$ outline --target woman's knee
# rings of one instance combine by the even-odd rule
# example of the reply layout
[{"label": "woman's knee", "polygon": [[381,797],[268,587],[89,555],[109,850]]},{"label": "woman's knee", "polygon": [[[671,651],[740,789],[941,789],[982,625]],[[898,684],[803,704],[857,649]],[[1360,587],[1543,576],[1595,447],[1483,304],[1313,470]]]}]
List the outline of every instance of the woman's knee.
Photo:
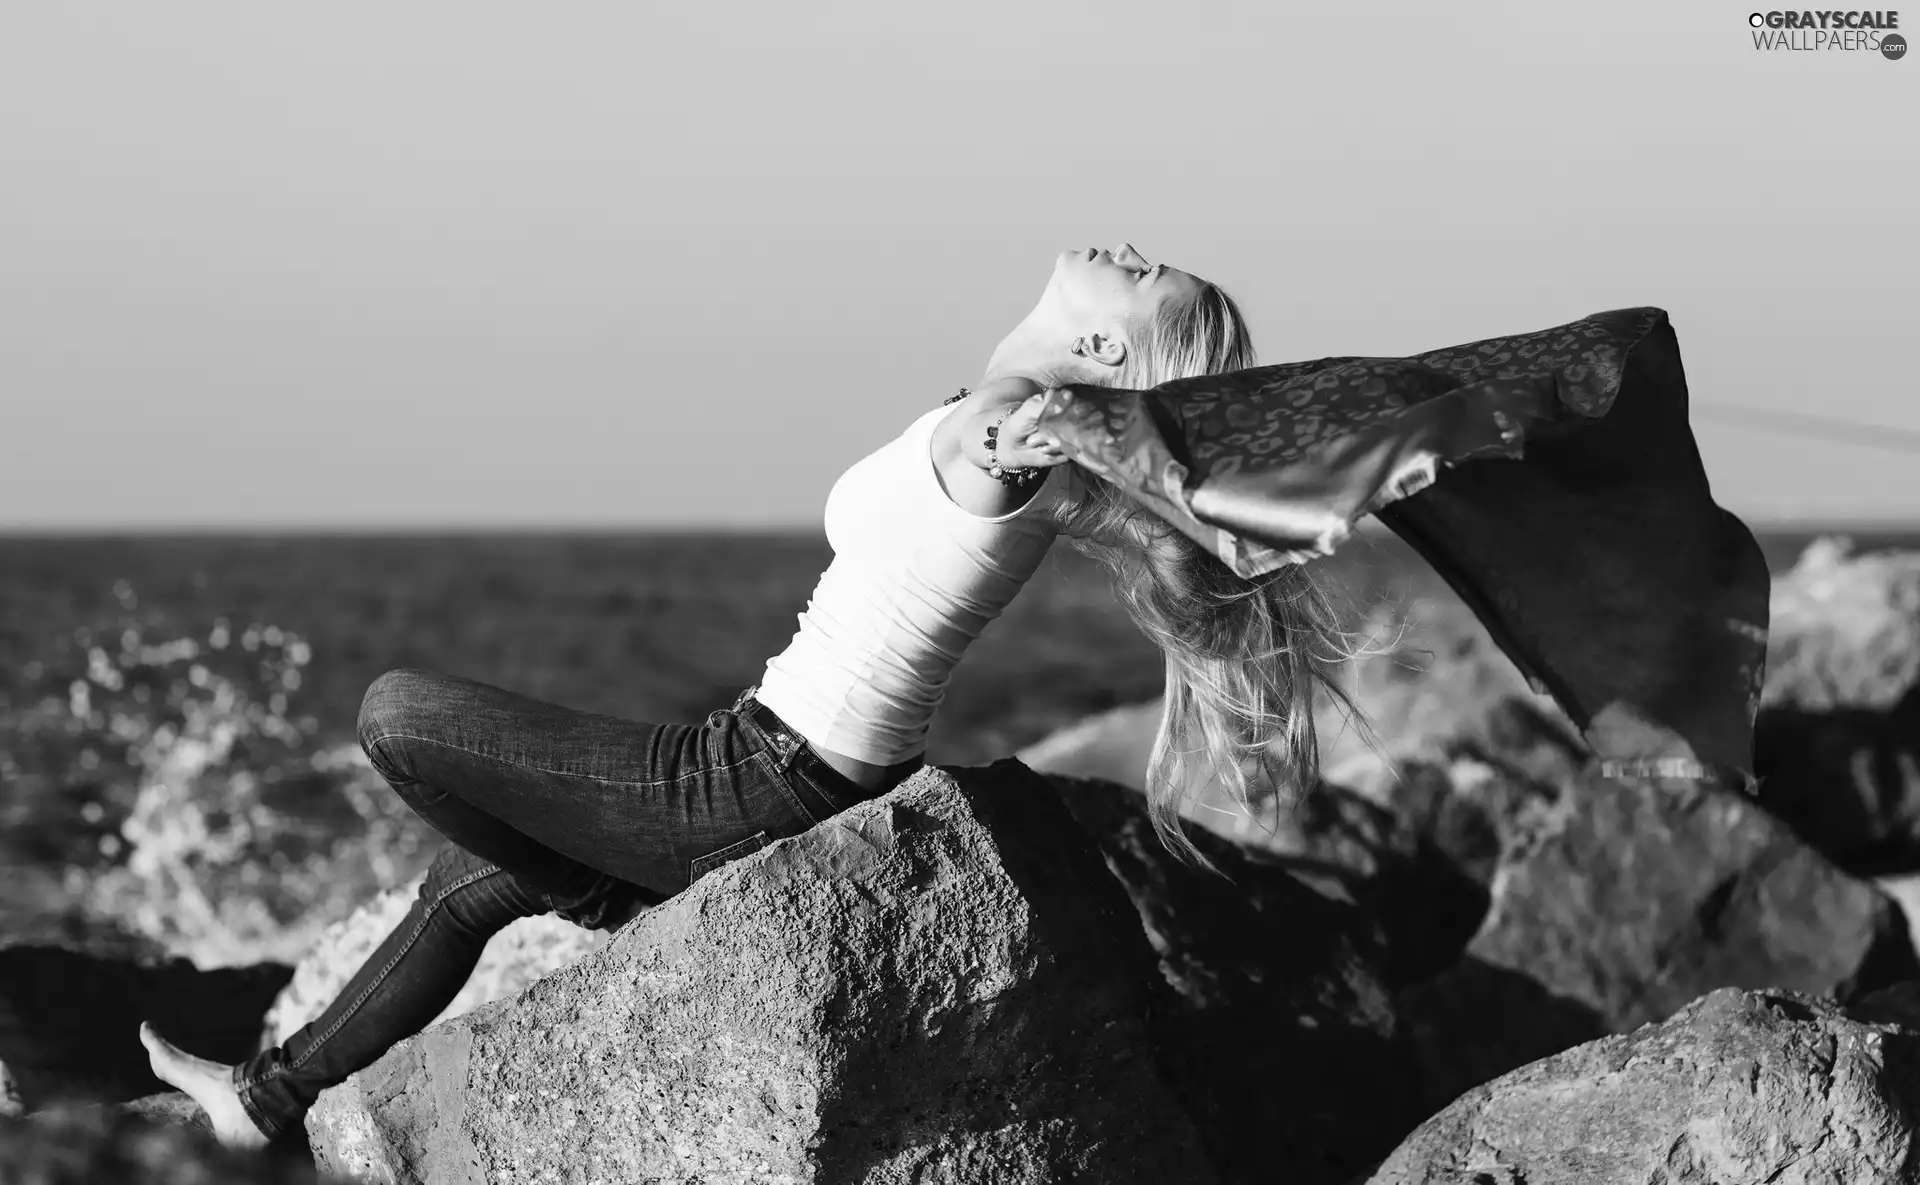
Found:
[{"label": "woman's knee", "polygon": [[403,741],[419,735],[439,678],[430,672],[408,669],[387,671],[373,681],[364,695],[357,722],[357,736],[363,750],[382,774],[405,776]]}]

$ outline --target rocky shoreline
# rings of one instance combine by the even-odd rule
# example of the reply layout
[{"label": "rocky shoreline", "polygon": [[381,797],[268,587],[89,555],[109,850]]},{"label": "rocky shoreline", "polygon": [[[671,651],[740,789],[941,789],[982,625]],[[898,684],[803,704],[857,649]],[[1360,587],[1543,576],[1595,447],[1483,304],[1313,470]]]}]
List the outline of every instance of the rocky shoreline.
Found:
[{"label": "rocky shoreline", "polygon": [[1398,648],[1358,664],[1354,685],[1383,743],[1331,745],[1327,787],[1294,810],[1252,820],[1195,810],[1196,837],[1230,880],[1189,869],[1159,848],[1135,786],[1155,709],[1120,709],[989,767],[926,771],[892,794],[720,870],[610,937],[535,918],[497,939],[471,988],[440,1022],[322,1099],[308,1122],[309,1149],[250,1159],[219,1151],[176,1103],[152,1099],[128,1016],[196,1000],[209,1057],[294,1028],[320,1006],[405,903],[405,889],[384,895],[326,934],[299,965],[213,972],[25,947],[0,948],[0,1063],[0,1162],[23,1166],[15,1180],[493,1180],[926,1182],[1179,1181],[1238,1183],[1920,1181],[1920,965],[1911,931],[1920,864],[1920,554],[1855,555],[1821,543],[1777,582],[1753,796],[1674,779],[1603,778],[1552,704],[1532,694],[1457,606],[1410,633],[1432,651],[1422,667]]}]

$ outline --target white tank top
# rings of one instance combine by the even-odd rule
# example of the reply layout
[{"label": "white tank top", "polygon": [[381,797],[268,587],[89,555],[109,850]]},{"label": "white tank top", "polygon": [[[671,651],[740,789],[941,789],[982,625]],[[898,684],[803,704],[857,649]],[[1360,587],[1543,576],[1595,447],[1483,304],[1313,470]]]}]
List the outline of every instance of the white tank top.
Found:
[{"label": "white tank top", "polygon": [[852,466],[835,482],[825,505],[825,529],[834,557],[816,585],[790,645],[767,664],[756,698],[812,744],[874,765],[890,765],[923,752],[929,723],[967,646],[1000,614],[1041,562],[1056,533],[1051,510],[1076,496],[1071,464],[1052,467],[1041,487],[1021,509],[1000,517],[982,518],[954,504],[939,479],[931,446],[938,422],[961,409],[942,405],[916,420],[903,434]]}]

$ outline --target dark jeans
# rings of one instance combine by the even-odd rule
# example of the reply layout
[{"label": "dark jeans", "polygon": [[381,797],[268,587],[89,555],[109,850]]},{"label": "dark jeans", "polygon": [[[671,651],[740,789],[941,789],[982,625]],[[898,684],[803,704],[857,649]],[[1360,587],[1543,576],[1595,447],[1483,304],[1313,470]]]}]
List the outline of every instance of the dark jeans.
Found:
[{"label": "dark jeans", "polygon": [[434,860],[408,914],[318,1019],[234,1070],[239,1096],[256,1125],[273,1137],[296,1125],[322,1089],[335,1085],[429,1023],[462,988],[491,936],[517,918],[553,912],[588,928],[606,928],[684,889],[705,872],[814,825],[870,795],[827,765],[748,692],[698,726],[645,724],[551,705],[465,679],[417,671],[393,671],[374,682],[361,708],[358,738],[374,765],[404,800],[450,842]]}]

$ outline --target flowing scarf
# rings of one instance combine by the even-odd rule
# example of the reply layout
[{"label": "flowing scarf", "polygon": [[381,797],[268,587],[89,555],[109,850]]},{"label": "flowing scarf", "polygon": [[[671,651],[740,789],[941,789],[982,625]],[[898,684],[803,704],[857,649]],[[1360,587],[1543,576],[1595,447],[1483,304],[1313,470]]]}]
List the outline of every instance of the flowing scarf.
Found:
[{"label": "flowing scarf", "polygon": [[1507,656],[1581,727],[1598,756],[1630,775],[1667,774],[1744,784],[1752,764],[1752,729],[1765,663],[1769,574],[1751,531],[1714,501],[1688,421],[1686,385],[1675,332],[1660,308],[1602,312],[1555,328],[1395,358],[1336,357],[1179,380],[1143,392],[1075,387],[1052,393],[1040,417],[1073,460],[1169,521],[1245,578],[1331,554],[1363,515],[1374,514],[1420,553],[1472,609]]}]

